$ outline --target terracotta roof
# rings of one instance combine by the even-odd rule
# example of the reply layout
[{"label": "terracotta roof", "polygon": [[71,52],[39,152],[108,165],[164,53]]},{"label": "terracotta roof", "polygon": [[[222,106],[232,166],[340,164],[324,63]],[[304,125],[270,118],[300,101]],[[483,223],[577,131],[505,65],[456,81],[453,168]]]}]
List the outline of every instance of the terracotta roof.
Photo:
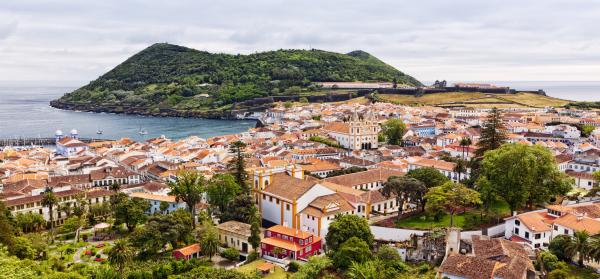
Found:
[{"label": "terracotta roof", "polygon": [[294,236],[303,239],[305,239],[313,235],[312,233],[288,227],[281,225],[276,225],[267,229],[267,231],[269,231],[273,232],[290,236]]},{"label": "terracotta roof", "polygon": [[411,164],[426,167],[435,167],[433,168],[449,171],[454,171],[454,169],[456,165],[456,163],[443,161],[444,160],[437,160],[431,159],[423,158]]},{"label": "terracotta roof", "polygon": [[265,272],[269,271],[274,268],[275,268],[275,264],[274,266],[273,264],[268,262],[265,262],[257,266],[257,269],[263,272]]},{"label": "terracotta roof", "polygon": [[438,271],[443,274],[451,275],[468,279],[488,279],[493,278],[494,272],[498,267],[499,263],[488,259],[457,254],[452,254],[447,257],[439,268]]},{"label": "terracotta roof", "polygon": [[188,256],[197,253],[201,251],[201,247],[200,244],[196,243],[185,247],[174,250],[172,251],[174,252],[178,252],[186,256]]},{"label": "terracotta roof", "polygon": [[365,171],[354,173],[342,175],[324,179],[326,181],[333,183],[350,187],[378,181],[385,182],[389,177],[394,176],[401,176],[406,173],[400,171],[394,170],[377,168]]},{"label": "terracotta roof", "polygon": [[176,197],[174,196],[162,195],[158,195],[146,193],[139,192],[135,192],[130,194],[130,197],[150,200],[165,201],[171,203],[175,203],[176,201]]},{"label": "terracotta roof", "polygon": [[346,134],[350,132],[350,126],[348,123],[338,122],[334,122],[330,123],[323,128],[324,130],[333,132],[342,133],[346,133]]},{"label": "terracotta roof", "polygon": [[354,210],[354,208],[344,197],[337,193],[319,197],[314,200],[303,210],[299,213],[306,214],[312,216],[318,217],[329,216],[334,215],[338,213]]},{"label": "terracotta roof", "polygon": [[284,173],[277,173],[272,176],[272,180],[270,184],[262,191],[266,193],[275,195],[291,201],[300,197],[307,191],[314,186],[317,182],[304,179],[299,179],[288,175]]},{"label": "terracotta roof", "polygon": [[551,224],[554,217],[549,216],[546,212],[529,212],[523,214],[517,215],[516,218],[524,225],[532,231],[537,232],[543,232],[551,230]]},{"label": "terracotta roof", "polygon": [[251,234],[251,225],[237,221],[228,221],[217,225],[218,229],[249,237]]},{"label": "terracotta roof", "polygon": [[275,237],[271,237],[267,238],[262,238],[261,243],[269,244],[273,246],[282,248],[291,251],[298,251],[303,248],[298,244],[294,242],[288,241],[283,240]]},{"label": "terracotta roof", "polygon": [[576,231],[587,231],[590,235],[595,235],[600,233],[600,221],[590,218],[586,216],[579,217],[573,214],[569,213],[558,218],[553,223],[572,229]]}]

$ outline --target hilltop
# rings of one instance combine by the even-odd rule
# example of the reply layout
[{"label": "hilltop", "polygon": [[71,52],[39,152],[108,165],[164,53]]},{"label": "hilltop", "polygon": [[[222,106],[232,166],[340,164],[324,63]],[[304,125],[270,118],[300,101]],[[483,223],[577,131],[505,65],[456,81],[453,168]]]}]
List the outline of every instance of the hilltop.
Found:
[{"label": "hilltop", "polygon": [[382,81],[415,86],[422,85],[419,81],[387,64],[366,52],[359,50],[344,54],[318,50],[280,50],[263,52],[246,55],[216,54],[171,44],[159,43],[151,46],[134,55],[99,78],[51,103],[55,107],[70,109],[151,114],[195,116],[215,116],[215,111],[227,111],[240,102],[266,97],[298,95],[317,95],[325,93],[313,82],[350,81]]}]

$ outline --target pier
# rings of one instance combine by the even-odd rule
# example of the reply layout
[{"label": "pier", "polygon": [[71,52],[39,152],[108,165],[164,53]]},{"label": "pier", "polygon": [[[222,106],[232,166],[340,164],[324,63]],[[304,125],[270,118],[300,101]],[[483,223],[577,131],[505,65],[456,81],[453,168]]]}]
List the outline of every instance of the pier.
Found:
[{"label": "pier", "polygon": [[[16,138],[6,138],[0,139],[0,147],[15,146],[44,146],[55,145],[56,139],[53,137],[18,137]],[[109,139],[84,138],[79,138],[79,140],[85,143],[97,142],[106,141],[113,141]]]}]

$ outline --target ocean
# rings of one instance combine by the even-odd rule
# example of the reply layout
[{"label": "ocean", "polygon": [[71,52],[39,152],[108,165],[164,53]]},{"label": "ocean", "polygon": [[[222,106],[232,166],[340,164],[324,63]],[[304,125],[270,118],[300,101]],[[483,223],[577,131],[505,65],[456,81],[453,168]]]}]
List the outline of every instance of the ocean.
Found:
[{"label": "ocean", "polygon": [[[56,130],[61,130],[67,135],[73,128],[79,132],[79,136],[85,138],[118,139],[126,137],[136,140],[143,140],[164,135],[173,139],[177,139],[195,135],[203,138],[243,132],[256,125],[256,121],[246,120],[222,120],[164,117],[154,117],[119,114],[96,113],[68,111],[53,108],[49,106],[49,102],[77,88],[71,87],[35,87],[31,86],[23,87],[13,86],[11,87],[0,87],[0,138],[31,137],[53,137]],[[139,135],[140,129],[147,131],[147,135]],[[97,130],[102,130],[103,134],[97,135]]]},{"label": "ocean", "polygon": [[[56,130],[62,130],[65,134],[74,129],[78,130],[80,137],[92,138],[115,139],[127,137],[137,140],[142,140],[163,135],[173,139],[177,139],[193,135],[205,138],[215,136],[238,133],[245,131],[249,128],[255,126],[255,122],[247,120],[217,120],[165,117],[156,117],[115,114],[80,112],[59,110],[49,106],[50,101],[59,97],[66,92],[73,91],[75,87],[50,86],[46,87],[26,86],[0,86],[0,138],[29,137],[52,137]],[[578,101],[600,101],[600,82],[569,82],[565,81],[555,82],[518,81],[520,82],[491,81],[492,84],[524,90],[531,90],[544,89],[547,95],[559,98]],[[137,132],[141,129],[147,131],[148,135],[141,135]],[[100,136],[95,132],[99,130],[104,131]]]}]

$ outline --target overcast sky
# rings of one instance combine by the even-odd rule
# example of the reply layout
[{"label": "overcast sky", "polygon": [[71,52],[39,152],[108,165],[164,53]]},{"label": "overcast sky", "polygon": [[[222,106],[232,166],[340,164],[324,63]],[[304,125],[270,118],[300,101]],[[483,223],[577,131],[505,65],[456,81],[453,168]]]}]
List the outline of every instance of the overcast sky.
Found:
[{"label": "overcast sky", "polygon": [[246,53],[283,48],[315,48],[345,53],[357,49],[366,51],[420,80],[427,81],[439,79],[474,81],[497,80],[588,80],[600,80],[600,1],[530,1],[493,1],[487,0],[465,1],[426,1],[371,0],[265,1],[246,0],[188,1],[112,0],[92,1],[62,0],[54,1],[0,0],[0,81],[50,81],[54,83],[84,84],[102,74],[145,47],[156,42],[169,42],[211,52]]}]

